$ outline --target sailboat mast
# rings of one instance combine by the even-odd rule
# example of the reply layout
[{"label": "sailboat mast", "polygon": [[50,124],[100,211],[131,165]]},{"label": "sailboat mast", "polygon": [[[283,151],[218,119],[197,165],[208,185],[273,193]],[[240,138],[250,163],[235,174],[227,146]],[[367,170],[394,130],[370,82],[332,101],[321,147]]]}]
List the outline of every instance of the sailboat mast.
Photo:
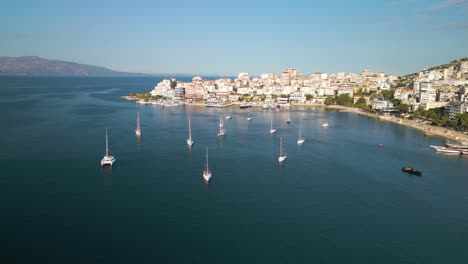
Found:
[{"label": "sailboat mast", "polygon": [[273,116],[271,116],[271,131],[273,128]]},{"label": "sailboat mast", "polygon": [[223,122],[221,118],[220,116],[220,118],[219,121],[220,119],[219,124],[219,132],[221,133],[223,129]]},{"label": "sailboat mast", "polygon": [[188,118],[189,124],[189,140],[191,140],[192,139],[191,134],[191,119],[190,118],[191,118],[189,114],[189,119]]},{"label": "sailboat mast", "polygon": [[207,173],[209,170],[208,155],[208,147],[206,147],[206,169]]},{"label": "sailboat mast", "polygon": [[299,134],[299,140],[301,137],[302,125],[302,121],[300,121]]},{"label": "sailboat mast", "polygon": [[282,137],[280,137],[280,156],[284,155],[281,153],[283,153],[282,144]]},{"label": "sailboat mast", "polygon": [[108,156],[108,138],[107,127],[106,130],[106,156]]},{"label": "sailboat mast", "polygon": [[140,123],[139,112],[137,112],[137,129],[139,132],[140,128]]}]

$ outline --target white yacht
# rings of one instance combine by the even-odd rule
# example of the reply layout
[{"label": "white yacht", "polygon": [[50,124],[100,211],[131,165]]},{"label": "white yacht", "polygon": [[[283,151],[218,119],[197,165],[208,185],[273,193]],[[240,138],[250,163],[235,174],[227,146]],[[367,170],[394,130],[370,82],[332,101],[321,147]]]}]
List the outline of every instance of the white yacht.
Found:
[{"label": "white yacht", "polygon": [[252,120],[252,116],[249,114],[247,118],[247,121],[251,121]]},{"label": "white yacht", "polygon": [[273,116],[271,116],[271,120],[270,133],[273,134],[276,132],[276,128],[273,128]]},{"label": "white yacht", "polygon": [[107,127],[106,130],[106,151],[105,155],[102,159],[101,162],[101,166],[109,165],[112,166],[115,162],[116,160],[114,156],[110,156],[108,150],[108,140]]},{"label": "white yacht", "polygon": [[141,128],[140,124],[139,111],[137,114],[137,126],[135,132],[136,135],[139,136],[141,135]]},{"label": "white yacht", "polygon": [[328,127],[329,125],[327,122],[325,123],[324,124],[323,122],[322,127]]},{"label": "white yacht", "polygon": [[232,116],[231,115],[228,115],[224,118],[228,120],[232,119]]},{"label": "white yacht", "polygon": [[205,169],[203,171],[203,177],[206,182],[209,182],[212,176],[212,174],[209,168],[208,157],[208,147],[206,147],[206,162]]},{"label": "white yacht", "polygon": [[193,145],[194,141],[192,140],[191,129],[191,123],[190,114],[188,117],[188,131],[189,129],[188,139],[186,141],[188,146],[191,147]]},{"label": "white yacht", "polygon": [[225,136],[227,132],[224,127],[224,124],[222,119],[221,118],[220,116],[219,123],[219,129],[218,136]]},{"label": "white yacht", "polygon": [[302,145],[305,141],[305,140],[302,136],[302,120],[300,123],[299,130],[299,134],[297,142],[298,145]]},{"label": "white yacht", "polygon": [[281,136],[280,138],[280,153],[278,159],[278,160],[280,163],[285,161],[287,157],[286,154],[287,153],[283,153],[282,138]]}]

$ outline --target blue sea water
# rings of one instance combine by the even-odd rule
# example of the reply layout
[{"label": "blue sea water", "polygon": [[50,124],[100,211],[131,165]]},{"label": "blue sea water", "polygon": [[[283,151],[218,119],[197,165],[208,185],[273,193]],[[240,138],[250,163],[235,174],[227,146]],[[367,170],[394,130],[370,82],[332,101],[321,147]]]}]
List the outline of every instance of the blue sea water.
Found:
[{"label": "blue sea water", "polygon": [[[121,96],[134,92],[150,91],[160,78],[0,77],[0,231],[2,243],[1,263],[218,263],[468,263],[468,157],[437,155],[429,144],[443,144],[444,138],[426,136],[417,130],[350,113],[328,111],[321,108],[290,108],[291,124],[286,124],[287,110],[240,109],[235,107],[221,109],[192,106],[163,108],[124,100]],[[99,163],[104,153],[105,128],[109,129],[110,152],[118,158],[114,168],[101,168]],[[205,147],[209,148],[212,180],[208,185],[201,179],[205,159]],[[224,122],[228,133],[224,138],[217,137],[218,119],[228,114],[234,117]],[[191,117],[194,146],[191,150],[186,146],[188,113]],[[289,159],[282,165],[277,164],[280,136]],[[405,174],[400,170],[404,166],[411,166],[424,172],[422,177]],[[134,133],[137,112],[141,113],[142,137],[137,139]],[[296,144],[300,119],[306,141],[302,147]],[[269,133],[271,116],[278,131],[274,136]],[[250,123],[245,119],[249,113],[254,118]],[[331,124],[327,129],[320,126],[325,122]]]}]

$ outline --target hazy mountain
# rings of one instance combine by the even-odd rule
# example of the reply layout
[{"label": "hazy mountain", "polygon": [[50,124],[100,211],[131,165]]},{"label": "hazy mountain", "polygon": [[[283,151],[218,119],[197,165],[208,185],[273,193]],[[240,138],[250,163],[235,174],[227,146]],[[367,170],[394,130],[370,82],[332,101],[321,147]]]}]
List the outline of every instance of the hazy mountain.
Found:
[{"label": "hazy mountain", "polygon": [[121,72],[108,69],[107,68],[65,61],[54,60],[50,60],[34,56],[26,56],[22,57],[0,57],[0,75],[20,75],[43,76],[144,76],[147,74]]}]

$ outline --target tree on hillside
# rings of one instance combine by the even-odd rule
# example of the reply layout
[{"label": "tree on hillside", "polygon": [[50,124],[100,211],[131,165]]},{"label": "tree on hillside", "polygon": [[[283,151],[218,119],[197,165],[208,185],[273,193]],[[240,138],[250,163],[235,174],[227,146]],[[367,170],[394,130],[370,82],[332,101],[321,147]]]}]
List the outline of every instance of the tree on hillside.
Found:
[{"label": "tree on hillside", "polygon": [[330,105],[335,104],[336,100],[335,101],[335,97],[331,96],[327,96],[324,102],[326,106],[327,105]]},{"label": "tree on hillside", "polygon": [[356,101],[355,106],[356,107],[363,109],[365,109],[367,107],[367,103],[365,99],[362,97],[361,97]]},{"label": "tree on hillside", "polygon": [[388,100],[386,101],[393,99],[394,97],[394,91],[388,90],[384,90],[382,91],[381,92],[382,97],[383,95],[384,100]]},{"label": "tree on hillside", "polygon": [[460,124],[460,128],[463,130],[468,130],[468,113],[465,113],[458,115],[459,122]]},{"label": "tree on hillside", "polygon": [[405,104],[400,104],[395,107],[399,110],[399,111],[404,113],[408,113],[410,109],[409,105]]},{"label": "tree on hillside", "polygon": [[344,106],[352,106],[352,98],[347,94],[342,94],[338,96],[336,100],[337,104]]}]

